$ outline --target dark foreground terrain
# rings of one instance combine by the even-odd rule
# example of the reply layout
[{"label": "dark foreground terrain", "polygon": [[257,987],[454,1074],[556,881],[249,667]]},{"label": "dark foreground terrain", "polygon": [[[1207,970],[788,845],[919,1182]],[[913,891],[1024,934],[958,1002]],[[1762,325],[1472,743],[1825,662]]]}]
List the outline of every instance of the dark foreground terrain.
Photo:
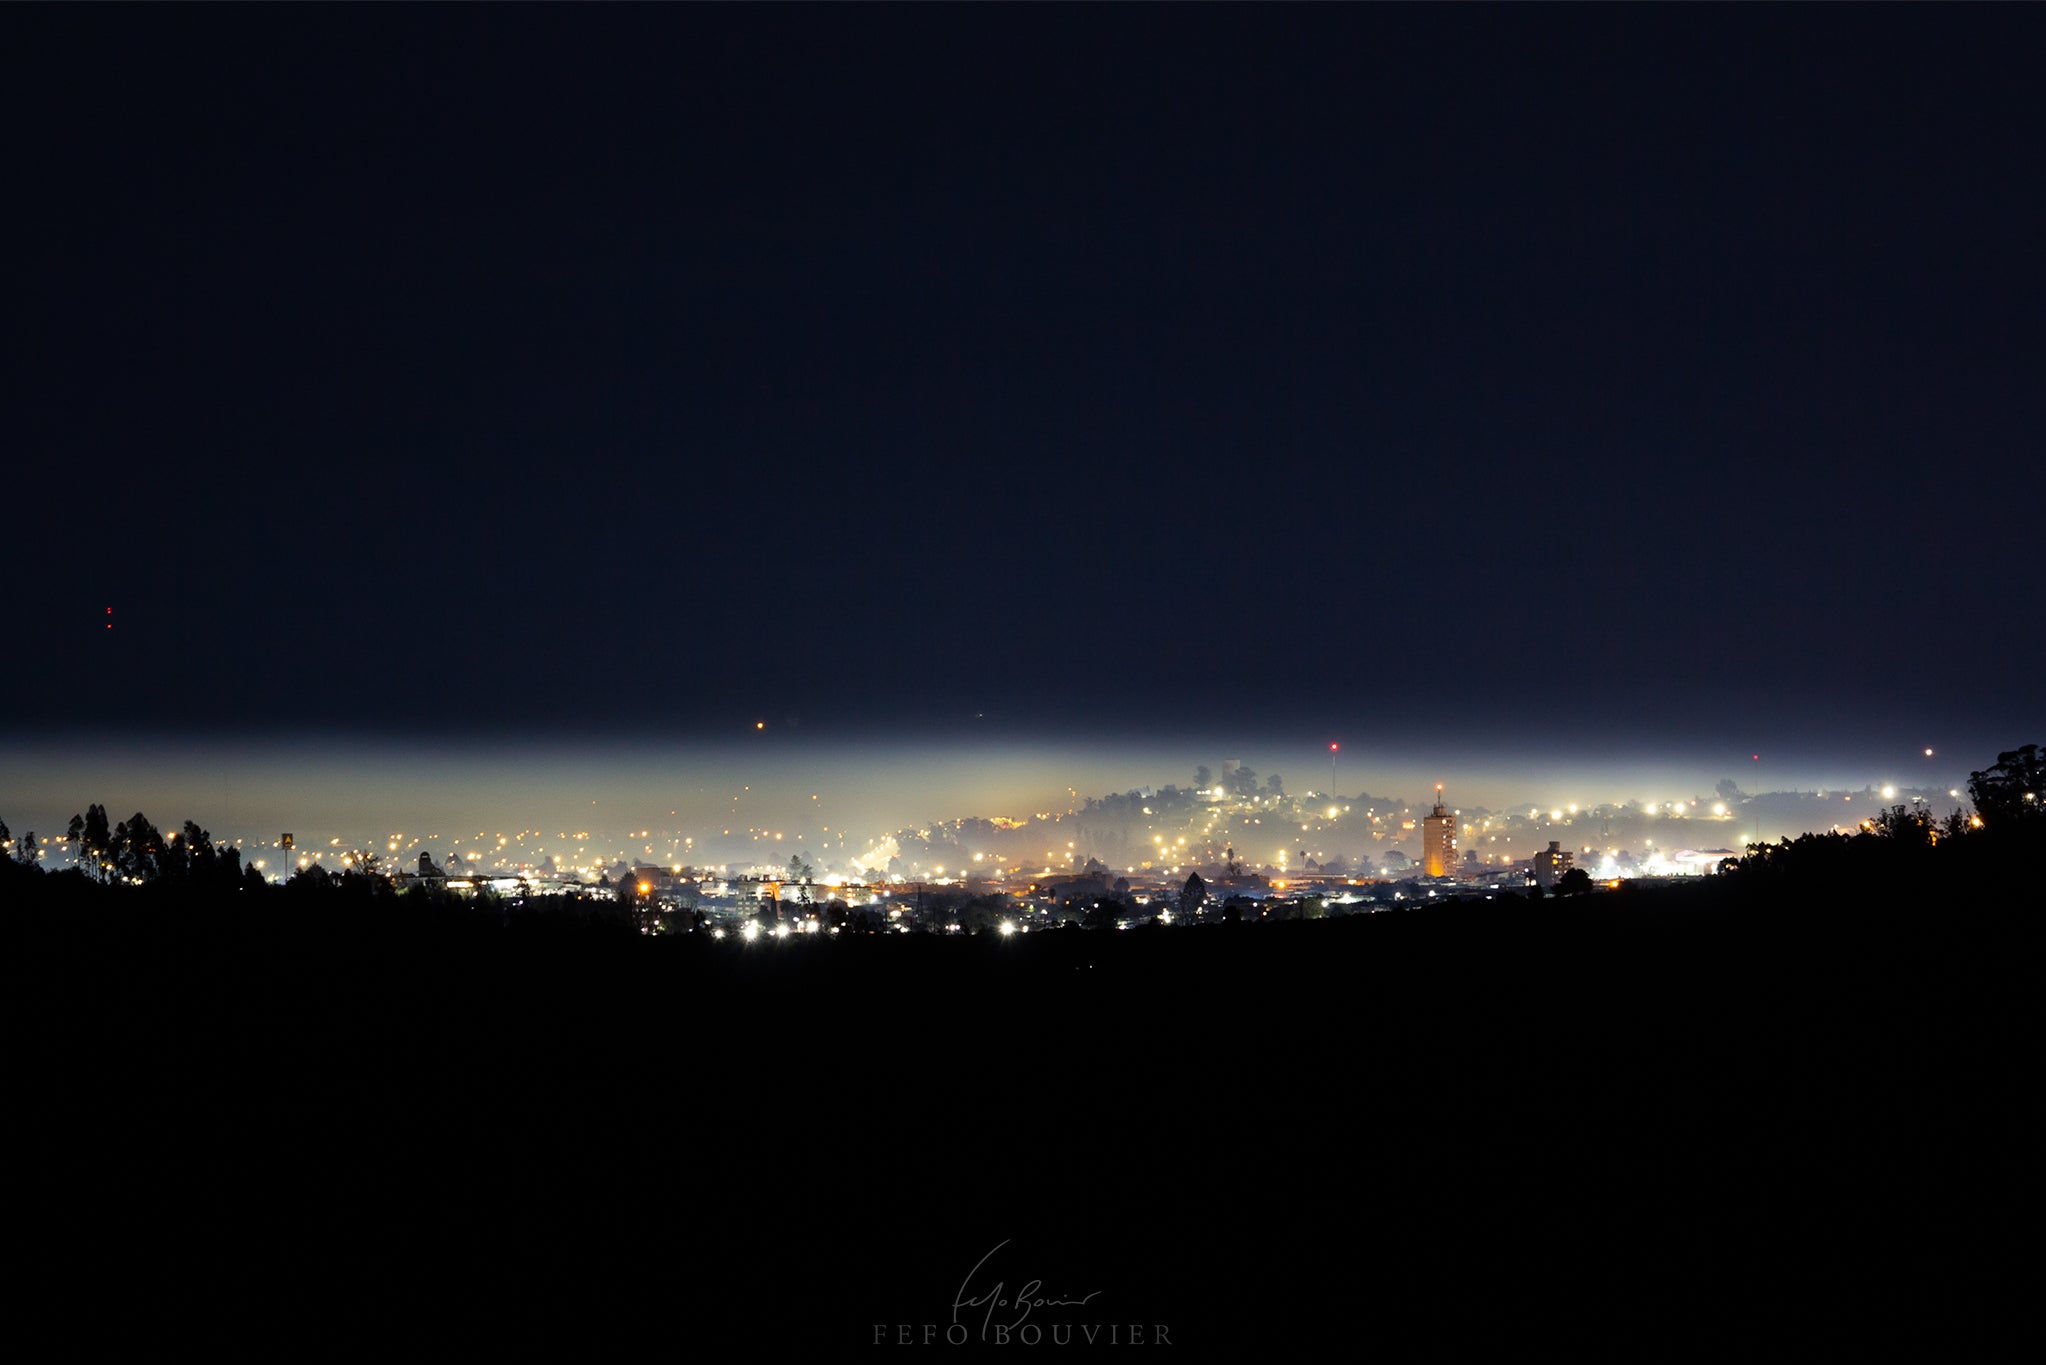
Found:
[{"label": "dark foreground terrain", "polygon": [[2010,859],[1956,878],[1680,891],[1472,905],[1299,924],[746,946],[577,931],[504,933],[463,918],[53,894],[10,908],[10,1184],[18,1321],[45,1358],[130,1350],[291,1358],[535,1351],[552,1357],[791,1357],[952,1352],[945,1335],[1024,1353],[1142,1349],[1233,1356],[1352,1350],[1383,1358],[1508,1358],[1605,1347],[1633,1356],[1798,1354],[1877,1342],[1906,1322],[1939,1330],[1953,1359],[2007,1326],[2031,1227],[2032,996],[2039,960],[2037,902]]}]

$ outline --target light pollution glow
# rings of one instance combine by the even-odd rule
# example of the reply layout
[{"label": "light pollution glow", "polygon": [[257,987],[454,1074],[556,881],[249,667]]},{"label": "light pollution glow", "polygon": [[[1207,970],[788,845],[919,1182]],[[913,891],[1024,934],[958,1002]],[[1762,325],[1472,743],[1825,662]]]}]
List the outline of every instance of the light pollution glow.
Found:
[{"label": "light pollution glow", "polygon": [[[304,854],[364,848],[401,854],[504,851],[518,860],[586,863],[620,857],[712,865],[780,864],[800,851],[822,870],[843,868],[892,830],[965,817],[1026,817],[1075,809],[1091,796],[1176,784],[1191,788],[1199,764],[1219,775],[1230,758],[1283,777],[1288,794],[1328,793],[1332,778],[1327,741],[1226,737],[1104,742],[1001,740],[831,739],[764,733],[744,740],[353,742],[331,739],[240,741],[47,739],[10,743],[0,757],[0,815],[17,834],[60,835],[73,814],[98,801],[116,821],[139,810],[167,832],[192,819],[218,838],[266,847],[289,829]],[[1912,747],[1880,768],[1844,760],[1754,761],[1749,753],[1589,760],[1581,753],[1434,752],[1345,741],[1332,777],[1339,792],[1422,803],[1442,781],[1450,804],[1471,809],[1710,799],[1717,781],[1729,778],[1749,791],[1880,788],[1890,782],[1918,790],[1965,789],[1966,767]]]}]

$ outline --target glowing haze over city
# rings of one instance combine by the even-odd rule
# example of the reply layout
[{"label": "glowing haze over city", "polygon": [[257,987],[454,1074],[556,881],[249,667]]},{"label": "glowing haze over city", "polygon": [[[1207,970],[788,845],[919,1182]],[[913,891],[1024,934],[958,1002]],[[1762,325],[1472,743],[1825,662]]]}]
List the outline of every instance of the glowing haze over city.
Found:
[{"label": "glowing haze over city", "polygon": [[[858,879],[885,874],[899,835],[965,819],[1035,824],[1044,837],[1007,840],[1000,847],[1031,850],[1011,861],[1032,869],[1096,855],[1121,863],[1071,820],[1091,798],[1193,785],[1202,767],[1216,784],[1203,808],[1234,810],[1219,785],[1228,763],[1250,767],[1267,799],[1272,776],[1312,829],[1222,826],[1189,854],[1121,862],[1131,872],[1218,861],[1231,842],[1249,865],[1281,868],[1304,841],[1326,859],[1334,848],[1367,869],[1373,847],[1418,852],[1415,834],[1330,805],[1329,794],[1370,797],[1386,816],[1428,805],[1440,780],[1454,809],[1497,816],[1507,853],[1524,860],[1552,811],[1580,850],[1610,842],[1613,815],[1664,820],[1664,842],[1738,849],[1753,839],[1859,822],[1878,800],[1923,798],[1941,812],[1965,802],[1966,767],[1917,749],[1886,763],[1807,756],[1781,762],[1751,754],[1596,762],[1565,753],[1496,755],[1345,745],[1332,757],[1326,744],[1061,741],[868,735],[852,741],[759,731],[724,741],[354,742],[177,740],[43,742],[11,749],[0,769],[17,827],[61,832],[80,791],[120,794],[121,807],[174,813],[237,841],[272,872],[319,858],[338,870],[342,856],[366,848],[408,863],[421,851],[495,867],[599,870],[621,861],[775,873],[798,853],[823,873]],[[1820,799],[1763,813],[1716,796],[1725,780],[1749,793],[1801,791]],[[969,861],[1000,849],[954,838],[954,876],[995,871]],[[944,877],[944,853],[900,857],[895,876]],[[1485,850],[1483,827],[1467,823],[1467,846]],[[295,835],[294,855],[273,847],[287,829]]]},{"label": "glowing haze over city", "polygon": [[[385,848],[744,865],[797,851],[840,870],[892,833],[957,819],[1047,817],[1241,762],[1286,789],[1486,811],[1712,802],[1718,791],[1835,793],[1842,809],[1744,810],[1750,838],[1829,827],[1886,785],[1936,804],[2036,728],[2046,659],[2036,609],[2037,351],[2042,287],[2036,98],[2024,80],[1904,78],[1928,47],[1910,12],[1242,10],[753,7],[206,9],[122,14],[38,6],[11,11],[6,110],[27,138],[14,172],[6,445],[19,501],[2,553],[15,617],[0,694],[0,818],[49,839],[89,802],[296,851]],[[2015,51],[1999,12],[1944,17],[1943,51]]]}]

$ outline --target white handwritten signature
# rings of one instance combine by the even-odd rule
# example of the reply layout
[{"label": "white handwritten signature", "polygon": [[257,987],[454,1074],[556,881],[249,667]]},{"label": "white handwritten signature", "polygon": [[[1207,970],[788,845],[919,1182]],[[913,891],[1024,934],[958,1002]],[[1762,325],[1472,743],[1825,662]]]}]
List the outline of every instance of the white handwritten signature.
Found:
[{"label": "white handwritten signature", "polygon": [[983,1294],[971,1295],[969,1288],[974,1278],[991,1257],[1012,1239],[1004,1239],[981,1258],[962,1282],[952,1308],[954,1324],[958,1323],[962,1309],[984,1309],[980,1335],[985,1339],[998,1309],[1010,1308],[1015,1310],[1015,1317],[1004,1324],[1012,1330],[1027,1320],[1036,1309],[1084,1305],[1102,1292],[1097,1290],[1080,1297],[1056,1297],[1042,1292],[1042,1280],[1030,1279],[1013,1295],[1005,1295],[1005,1282],[997,1282]]}]

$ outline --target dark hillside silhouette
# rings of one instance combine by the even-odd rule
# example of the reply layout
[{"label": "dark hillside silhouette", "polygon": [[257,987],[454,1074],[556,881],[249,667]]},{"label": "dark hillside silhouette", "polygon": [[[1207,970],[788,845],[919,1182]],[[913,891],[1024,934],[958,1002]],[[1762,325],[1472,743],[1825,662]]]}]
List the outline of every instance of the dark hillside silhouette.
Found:
[{"label": "dark hillside silhouette", "polygon": [[123,1312],[67,1322],[74,1343],[118,1344],[166,1329],[316,1354],[372,1349],[402,1320],[422,1347],[577,1350],[680,1331],[715,1353],[779,1348],[822,1358],[871,1348],[874,1324],[946,1322],[962,1275],[1006,1238],[1014,1269],[1100,1298],[1041,1320],[1168,1323],[1174,1345],[1214,1355],[1308,1354],[1342,1331],[1387,1354],[1518,1355],[1533,1341],[1584,1348],[1747,1350],[1825,1328],[1861,1341],[1903,1304],[1945,1305],[1961,1352],[2013,1292],[2032,1153],[2020,1040],[2036,1022],[2038,824],[2002,821],[1954,838],[1910,820],[1754,849],[1734,871],[1689,885],[1436,904],[1397,913],[1128,931],[893,935],[749,946],[694,933],[642,935],[617,900],[518,907],[341,872],[259,887],[191,828],[154,846],[131,818],[124,838],[156,859],[142,886],[2,864],[24,1148],[9,1159],[33,1260],[22,1299],[52,1305],[98,1291],[113,1265],[153,1267],[126,1286]]}]

